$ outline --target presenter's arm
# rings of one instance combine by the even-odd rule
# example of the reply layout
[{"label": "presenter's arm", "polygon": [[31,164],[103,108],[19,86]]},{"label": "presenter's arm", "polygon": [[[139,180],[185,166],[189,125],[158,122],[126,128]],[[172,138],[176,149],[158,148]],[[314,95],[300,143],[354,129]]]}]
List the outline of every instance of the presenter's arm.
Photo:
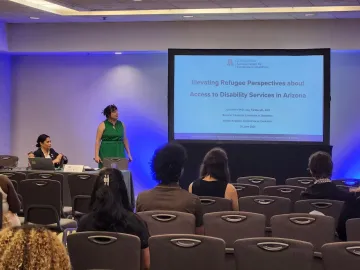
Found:
[{"label": "presenter's arm", "polygon": [[127,137],[125,125],[123,123],[124,133],[124,146],[128,156],[129,161],[131,162],[132,160],[132,156],[130,150],[128,139]]},{"label": "presenter's arm", "polygon": [[192,189],[193,183],[190,184],[188,189],[189,193],[192,193]]},{"label": "presenter's arm", "polygon": [[96,135],[95,148],[95,157],[94,159],[96,163],[101,163],[102,161],[99,156],[99,152],[101,140],[103,133],[105,129],[105,125],[103,121],[98,127]]}]

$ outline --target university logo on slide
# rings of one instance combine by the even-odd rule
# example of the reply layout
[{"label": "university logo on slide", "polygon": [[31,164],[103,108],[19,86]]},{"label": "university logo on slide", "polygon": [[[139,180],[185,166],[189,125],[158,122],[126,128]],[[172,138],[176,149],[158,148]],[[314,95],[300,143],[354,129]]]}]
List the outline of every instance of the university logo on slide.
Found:
[{"label": "university logo on slide", "polygon": [[232,59],[228,59],[227,65],[230,66],[234,66],[233,60]]}]

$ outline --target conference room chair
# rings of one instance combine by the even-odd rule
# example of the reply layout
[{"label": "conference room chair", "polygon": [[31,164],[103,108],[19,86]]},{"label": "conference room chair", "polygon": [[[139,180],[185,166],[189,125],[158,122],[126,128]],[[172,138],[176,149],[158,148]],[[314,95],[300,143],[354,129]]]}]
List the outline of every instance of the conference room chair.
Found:
[{"label": "conference room chair", "polygon": [[197,270],[201,269],[222,270],[224,269],[225,255],[225,243],[222,239],[206,236],[179,234],[168,235],[154,236],[149,239],[149,243],[151,260],[151,270]]},{"label": "conference room chair", "polygon": [[335,237],[335,225],[334,218],[327,216],[323,216],[300,213],[294,213],[290,214],[286,214],[273,216],[271,219],[271,223],[272,233],[273,237],[287,238],[299,240],[309,242],[313,244],[315,251],[320,251],[320,249],[323,244],[333,242]]},{"label": "conference room chair", "polygon": [[12,184],[13,185],[16,192],[18,193],[18,182],[14,180],[10,180]]},{"label": "conference room chair", "polygon": [[313,211],[317,211],[323,213],[324,215],[333,217],[335,220],[335,224],[337,224],[340,215],[344,205],[343,201],[330,200],[320,199],[311,199],[307,200],[302,200],[295,202],[294,208],[294,212],[297,213],[309,213]]},{"label": "conference room chair", "polygon": [[351,219],[347,220],[346,224],[346,228],[347,240],[350,241],[360,241],[360,218],[354,218],[356,219]]},{"label": "conference room chair", "polygon": [[146,223],[148,227],[149,232],[151,236],[157,235],[172,234],[195,234],[195,217],[193,214],[181,212],[173,211],[165,211],[159,210],[157,211],[146,211],[137,213]]},{"label": "conference room chair", "polygon": [[236,270],[312,270],[313,251],[313,247],[311,243],[290,239],[267,237],[260,237],[262,238],[238,239],[234,244],[236,266]]},{"label": "conference room chair", "polygon": [[58,234],[58,239],[65,245],[63,246],[67,246],[67,240],[68,236],[77,232],[77,228],[67,228],[63,230],[63,232]]},{"label": "conference room chair", "polygon": [[262,194],[263,189],[268,186],[275,186],[276,184],[276,180],[275,178],[260,176],[248,176],[244,177],[241,177],[237,178],[236,182],[240,184],[246,184],[255,185],[259,187],[260,189],[260,194]]},{"label": "conference room chair", "polygon": [[110,158],[104,158],[103,162],[103,166],[107,168],[115,168],[119,170],[128,170],[128,164],[129,162],[127,158],[114,158],[108,157]]},{"label": "conference room chair", "polygon": [[71,234],[67,236],[67,246],[72,267],[76,270],[99,269],[115,269],[138,270],[140,269],[141,261],[141,246],[140,239],[135,236],[126,234],[111,232],[81,232],[77,233]]},{"label": "conference room chair", "polygon": [[233,183],[232,184],[235,188],[237,192],[238,196],[238,198],[249,196],[253,196],[261,194],[260,193],[260,189],[258,186],[249,184],[245,184]]},{"label": "conference room chair", "polygon": [[76,218],[80,217],[84,214],[89,212],[89,207],[91,196],[92,191],[97,177],[98,176],[94,174],[90,174],[81,173],[77,174],[68,174],[68,182],[70,194],[72,202],[72,216]]},{"label": "conference room chair", "polygon": [[43,173],[36,172],[34,173],[30,173],[27,175],[27,179],[35,179],[50,180],[54,180],[60,182],[61,188],[61,198],[62,212],[62,216],[66,217],[67,216],[71,215],[72,211],[72,208],[70,207],[64,207],[63,204],[63,200],[64,180],[64,175],[59,173],[47,173],[49,172]]},{"label": "conference room chair", "polygon": [[20,182],[19,190],[23,197],[24,223],[29,223],[43,225],[49,229],[58,231],[62,231],[66,228],[77,228],[77,222],[71,219],[61,218],[61,187],[60,182],[53,180],[31,179],[29,180],[24,180]]},{"label": "conference room chair", "polygon": [[282,197],[290,199],[292,203],[293,204],[301,198],[301,193],[307,189],[302,187],[297,186],[283,185],[277,185],[279,186],[275,186],[265,187],[263,193],[264,195]]},{"label": "conference room chair", "polygon": [[215,212],[226,211],[232,211],[232,201],[224,198],[205,196],[199,196],[200,200],[202,206],[203,214]]},{"label": "conference room chair", "polygon": [[227,211],[223,212],[209,213],[205,214],[203,218],[204,222],[204,227],[205,235],[214,237],[222,239],[225,241],[227,249],[233,248],[234,242],[239,239],[257,237],[265,237],[265,227],[266,217],[262,214],[246,212],[236,211]]},{"label": "conference room chair", "polygon": [[325,244],[321,249],[323,261],[324,262],[325,270],[358,270],[360,266],[360,241],[351,241],[347,242],[341,242]]},{"label": "conference room chair", "polygon": [[239,199],[239,205],[240,211],[243,211],[257,213],[265,215],[266,221],[267,231],[271,231],[270,224],[270,218],[275,215],[286,214],[291,212],[292,205],[290,199],[281,197],[262,195],[254,196],[244,197]]},{"label": "conference room chair", "polygon": [[306,188],[314,184],[315,183],[315,179],[312,177],[296,177],[292,178],[289,178],[285,180],[285,184],[288,185],[293,186],[297,186]]},{"label": "conference room chair", "polygon": [[12,168],[17,167],[18,162],[19,158],[17,156],[7,155],[0,155],[0,168]]},{"label": "conference room chair", "polygon": [[1,172],[1,174],[6,176],[11,180],[15,181],[18,183],[18,187],[19,185],[22,180],[26,180],[27,177],[25,173],[9,171],[10,172]]}]

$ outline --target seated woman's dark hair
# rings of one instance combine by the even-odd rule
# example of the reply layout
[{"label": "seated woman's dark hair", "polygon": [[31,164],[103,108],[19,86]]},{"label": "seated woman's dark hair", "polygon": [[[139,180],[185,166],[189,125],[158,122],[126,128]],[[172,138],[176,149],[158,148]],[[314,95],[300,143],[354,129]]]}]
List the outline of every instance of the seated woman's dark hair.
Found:
[{"label": "seated woman's dark hair", "polygon": [[230,182],[230,174],[228,164],[228,158],[226,153],[223,149],[219,148],[213,148],[206,154],[200,167],[200,177],[203,178],[209,175],[211,177],[220,181],[226,182]]},{"label": "seated woman's dark hair", "polygon": [[37,141],[36,147],[40,148],[39,147],[41,146],[40,143],[44,143],[46,140],[46,139],[50,137],[51,136],[49,136],[45,134],[42,134],[38,136]]},{"label": "seated woman's dark hair", "polygon": [[105,117],[108,118],[110,117],[111,113],[118,110],[116,106],[113,103],[112,105],[108,105],[103,111],[104,112],[102,112]]},{"label": "seated woman's dark hair", "polygon": [[185,161],[186,161],[187,157],[186,151],[184,147],[179,144],[175,143],[169,143],[157,149],[154,153],[151,163],[151,168],[153,176],[160,184],[168,184],[178,182],[181,176]]},{"label": "seated woman's dark hair", "polygon": [[331,156],[328,153],[320,151],[311,155],[309,159],[309,163],[308,166],[311,173],[314,178],[319,179],[325,178],[329,178],[332,176],[333,164]]},{"label": "seated woman's dark hair", "polygon": [[133,210],[130,204],[126,186],[122,174],[119,170],[111,168],[106,168],[101,170],[95,182],[90,201],[90,210],[94,213],[95,225],[96,229],[101,230],[116,231],[116,226],[122,225],[123,229],[127,227],[127,217]]}]

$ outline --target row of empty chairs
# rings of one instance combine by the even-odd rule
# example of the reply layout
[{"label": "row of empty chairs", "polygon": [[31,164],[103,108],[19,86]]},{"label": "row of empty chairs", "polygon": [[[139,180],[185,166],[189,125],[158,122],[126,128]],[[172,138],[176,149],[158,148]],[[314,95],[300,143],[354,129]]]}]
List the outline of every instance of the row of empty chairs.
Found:
[{"label": "row of empty chairs", "polygon": [[[259,195],[255,196],[239,197],[239,207],[241,211],[243,211],[264,214],[267,219],[267,224],[269,224],[270,218],[275,215],[293,213],[291,212],[300,213],[309,213],[315,210],[320,212],[325,215],[333,217],[337,223],[344,204],[344,202],[340,201],[320,199],[314,199],[294,201],[294,202],[287,198],[275,196]],[[209,197],[200,197],[204,213],[207,213],[223,211],[232,211],[232,206],[231,201],[223,198]]]},{"label": "row of empty chairs", "polygon": [[[318,249],[324,244],[334,242],[335,238],[335,222],[334,218],[327,216],[321,216],[302,213],[293,213],[289,214],[276,215],[271,218],[269,224],[271,227],[273,237],[289,238],[310,242]],[[256,213],[237,211],[230,211],[228,212],[222,212],[208,213],[204,215],[204,227],[205,235],[221,238],[226,242],[228,248],[231,248],[233,243],[238,239],[265,236],[267,223],[265,215]],[[145,211],[137,214],[147,223],[150,235],[175,234],[195,234],[195,218],[192,214],[173,211]],[[360,219],[349,219],[346,224],[349,241],[360,241]]]},{"label": "row of empty chairs", "polygon": [[[224,240],[215,237],[181,234],[172,234],[150,237],[149,242],[152,270],[195,270],[202,269],[221,270],[226,269],[226,252]],[[73,268],[78,270],[89,269],[119,269],[136,270],[140,269],[141,256],[140,247],[140,240],[135,236],[117,233],[101,232],[83,232],[69,235],[68,240],[68,250]],[[237,240],[233,243],[234,249],[235,269],[240,270],[309,270],[313,269],[313,256],[314,248],[311,243],[292,239],[257,237]],[[326,270],[357,270],[360,264],[360,242],[346,242],[342,243],[332,243],[323,245],[320,249]],[[88,254],[96,254],[96,256],[88,256]]]}]

